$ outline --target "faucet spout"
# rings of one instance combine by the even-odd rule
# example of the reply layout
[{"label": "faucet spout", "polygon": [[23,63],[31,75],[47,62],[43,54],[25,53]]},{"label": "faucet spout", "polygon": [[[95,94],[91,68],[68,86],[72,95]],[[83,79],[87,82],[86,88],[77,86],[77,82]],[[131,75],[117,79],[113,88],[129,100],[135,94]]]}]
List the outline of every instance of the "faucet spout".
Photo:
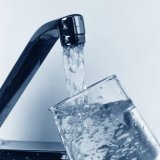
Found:
[{"label": "faucet spout", "polygon": [[70,15],[72,16],[68,16],[64,17],[59,20],[59,24],[60,38],[62,46],[68,46],[73,47],[79,44],[84,43],[85,43],[85,34],[84,21],[82,16],[80,15]]},{"label": "faucet spout", "polygon": [[20,97],[31,80],[52,48],[60,36],[61,45],[65,47],[69,46],[72,47],[82,43],[85,43],[85,32],[83,18],[82,16],[78,14],[74,14],[47,23],[40,27],[35,33],[30,40],[22,53],[5,81],[0,89],[0,126],[1,126]]}]

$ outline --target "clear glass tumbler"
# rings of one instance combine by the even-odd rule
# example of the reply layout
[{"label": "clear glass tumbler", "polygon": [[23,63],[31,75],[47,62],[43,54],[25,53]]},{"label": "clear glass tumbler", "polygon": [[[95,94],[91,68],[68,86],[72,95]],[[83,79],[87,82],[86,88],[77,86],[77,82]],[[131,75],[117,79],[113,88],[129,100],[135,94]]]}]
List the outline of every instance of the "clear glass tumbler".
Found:
[{"label": "clear glass tumbler", "polygon": [[89,87],[85,90],[79,93],[74,96],[63,101],[55,106],[51,107],[50,110],[54,116],[54,118],[63,142],[70,159],[73,160],[160,160],[160,147],[156,139],[148,128],[143,119],[142,119],[132,101],[126,94],[115,75],[113,75],[102,80]]}]

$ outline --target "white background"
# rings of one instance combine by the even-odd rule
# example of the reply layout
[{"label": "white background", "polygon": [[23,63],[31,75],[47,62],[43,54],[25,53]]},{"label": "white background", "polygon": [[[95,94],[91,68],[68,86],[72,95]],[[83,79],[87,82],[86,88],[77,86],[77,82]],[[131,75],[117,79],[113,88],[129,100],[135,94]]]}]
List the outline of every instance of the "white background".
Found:
[{"label": "white background", "polygon": [[[89,85],[103,78],[116,73],[126,91],[132,99],[143,117],[160,142],[160,129],[159,125],[160,119],[160,34],[160,1],[156,0],[136,0],[132,1],[128,0],[87,0],[83,1],[73,0],[18,0],[14,1],[10,0],[0,0],[0,86],[5,79],[34,32],[43,24],[47,22],[69,14],[78,13],[82,14],[84,17],[86,29],[85,64],[85,83]],[[3,139],[47,141],[60,141],[53,122],[53,118],[47,108],[57,103],[66,97],[65,82],[62,59],[62,48],[58,41],[43,64],[3,125],[0,130],[0,134]]]}]

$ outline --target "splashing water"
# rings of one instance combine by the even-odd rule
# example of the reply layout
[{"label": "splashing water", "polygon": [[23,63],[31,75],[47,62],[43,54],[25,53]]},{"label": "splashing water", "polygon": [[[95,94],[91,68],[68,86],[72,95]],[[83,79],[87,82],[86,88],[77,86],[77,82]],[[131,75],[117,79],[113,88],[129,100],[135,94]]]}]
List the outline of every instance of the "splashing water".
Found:
[{"label": "splashing water", "polygon": [[[87,100],[87,95],[76,98],[72,104],[72,102],[68,105],[55,106],[51,110],[54,116],[55,120],[57,126],[63,142],[69,156],[71,160],[160,160],[159,156],[159,152],[160,153],[158,144],[138,114],[136,109],[131,100],[122,100],[104,104],[95,103],[91,104]],[[84,45],[81,44],[73,48],[69,47],[64,47],[63,50],[64,67],[66,76],[66,85],[67,91],[70,97],[80,92],[86,88],[84,82],[84,60],[83,49]]]},{"label": "splashing water", "polygon": [[65,47],[64,46],[63,51],[64,67],[66,76],[66,88],[68,93],[70,97],[80,92],[85,89],[84,80],[84,58],[83,51],[84,45],[82,44],[79,45],[74,47]]},{"label": "splashing water", "polygon": [[92,104],[64,106],[63,105],[56,109],[53,109],[52,111],[54,115],[56,124],[57,124],[59,131],[68,154],[71,160],[159,160],[157,146],[157,142],[153,139],[152,140],[152,135],[148,132],[147,128],[137,113],[136,109],[130,100],[124,100],[103,104]]}]

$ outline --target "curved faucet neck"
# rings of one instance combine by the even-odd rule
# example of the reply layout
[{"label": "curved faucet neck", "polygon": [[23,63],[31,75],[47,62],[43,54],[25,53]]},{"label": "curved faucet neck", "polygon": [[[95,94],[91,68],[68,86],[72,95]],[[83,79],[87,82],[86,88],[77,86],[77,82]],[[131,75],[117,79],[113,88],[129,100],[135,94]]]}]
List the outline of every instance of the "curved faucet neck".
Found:
[{"label": "curved faucet neck", "polygon": [[85,41],[84,35],[85,33],[84,27],[83,18],[82,16],[77,14],[78,15],[71,15],[49,22],[45,24],[37,30],[30,40],[22,53],[11,71],[8,76],[4,83],[0,89],[0,126],[1,126],[18,100],[33,77],[39,68],[51,49],[58,39],[60,36],[61,40],[61,44],[64,46],[71,46],[76,45],[80,43],[84,43]]}]

